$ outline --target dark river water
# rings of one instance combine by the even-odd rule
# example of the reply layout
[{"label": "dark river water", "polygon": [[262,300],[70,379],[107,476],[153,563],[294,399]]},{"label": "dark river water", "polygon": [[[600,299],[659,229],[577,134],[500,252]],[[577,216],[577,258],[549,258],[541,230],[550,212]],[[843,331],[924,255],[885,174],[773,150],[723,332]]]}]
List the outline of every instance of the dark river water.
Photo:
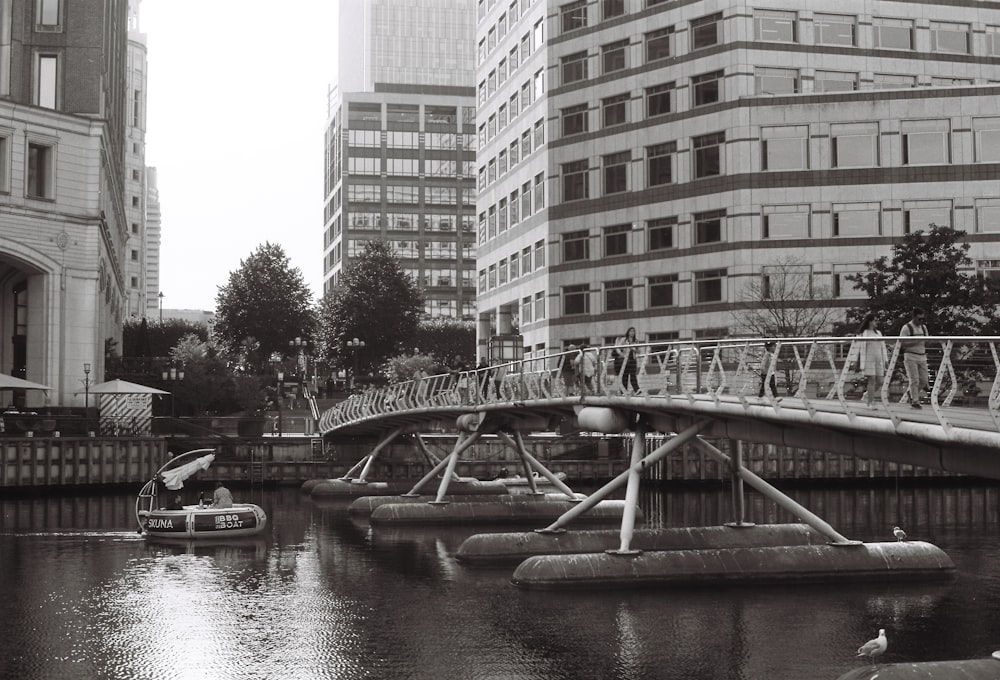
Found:
[{"label": "dark river water", "polygon": [[[1000,487],[969,485],[945,487],[794,490],[789,493],[851,539],[891,540],[891,525],[899,523],[912,538],[931,541],[947,551],[959,569],[953,580],[920,584],[738,587],[541,592],[520,590],[508,582],[513,568],[471,568],[456,562],[453,555],[465,536],[510,527],[380,530],[346,516],[346,503],[315,502],[295,488],[262,491],[236,490],[237,500],[252,500],[264,506],[272,522],[263,537],[233,544],[159,544],[134,533],[133,497],[124,493],[0,499],[0,678],[26,680],[121,678],[178,680],[363,678],[428,680],[457,679],[834,679],[865,662],[854,658],[856,648],[885,627],[890,642],[884,663],[987,657],[1000,646]],[[704,490],[642,490],[647,526],[716,525],[730,520],[729,492],[721,486]],[[793,521],[758,495],[748,496],[748,519],[760,523]]]}]

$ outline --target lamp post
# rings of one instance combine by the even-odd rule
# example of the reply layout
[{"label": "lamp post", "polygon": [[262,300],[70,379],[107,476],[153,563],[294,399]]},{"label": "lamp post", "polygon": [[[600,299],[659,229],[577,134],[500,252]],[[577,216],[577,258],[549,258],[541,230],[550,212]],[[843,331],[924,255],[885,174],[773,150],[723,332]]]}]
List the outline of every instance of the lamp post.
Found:
[{"label": "lamp post", "polygon": [[91,363],[84,363],[83,368],[85,375],[84,381],[85,393],[85,429],[89,434],[89,376],[91,372]]},{"label": "lamp post", "polygon": [[300,369],[303,376],[303,381],[307,377],[308,367],[307,359],[305,355],[309,344],[307,340],[297,336],[296,338],[288,341],[289,348],[294,351],[297,350],[296,366]]},{"label": "lamp post", "polygon": [[359,350],[365,347],[366,342],[356,337],[347,341],[346,345],[353,350],[354,358],[354,370],[351,379],[351,384],[352,388],[356,387],[356,379],[359,368]]},{"label": "lamp post", "polygon": [[162,326],[162,322],[163,318],[162,316],[163,308],[163,302],[164,294],[161,290],[158,294],[159,306],[159,322]]},{"label": "lamp post", "polygon": [[[184,370],[182,365],[179,370],[176,366],[172,365],[169,368],[162,371],[161,375],[163,382],[176,382],[184,379]],[[171,417],[175,418],[175,406],[174,389],[171,389]]]}]

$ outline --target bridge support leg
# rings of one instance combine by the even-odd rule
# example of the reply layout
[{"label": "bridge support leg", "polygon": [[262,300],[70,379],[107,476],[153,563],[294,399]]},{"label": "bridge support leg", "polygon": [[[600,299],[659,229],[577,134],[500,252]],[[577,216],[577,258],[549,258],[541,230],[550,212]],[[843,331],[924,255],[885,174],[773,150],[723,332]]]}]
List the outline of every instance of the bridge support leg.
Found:
[{"label": "bridge support leg", "polygon": [[353,474],[363,467],[367,462],[372,454],[366,454],[340,478],[337,478],[341,481],[351,481]]},{"label": "bridge support leg", "polygon": [[561,516],[551,525],[538,531],[542,533],[548,533],[564,531],[566,524],[593,507],[599,502],[626,482],[633,467],[637,467],[640,472],[646,467],[653,464],[684,444],[695,438],[697,434],[710,425],[710,420],[706,419],[690,426],[678,434],[623,472]]},{"label": "bridge support leg", "polygon": [[[458,441],[457,441],[452,453],[447,457],[442,459],[422,478],[418,481],[410,491],[402,495],[408,497],[412,497],[419,496],[422,488],[454,459],[458,460],[455,452],[459,453],[473,444],[479,437],[479,433],[475,432],[468,434],[460,432]],[[451,473],[454,474],[454,466],[452,466]],[[448,478],[446,475],[444,479]]]},{"label": "bridge support leg", "polygon": [[403,428],[397,428],[379,442],[370,454],[357,480],[352,480],[352,483],[360,484],[367,483],[367,476],[370,471],[372,465],[380,452],[397,437],[402,433]]},{"label": "bridge support leg", "polygon": [[738,470],[743,468],[743,442],[739,440],[735,441],[736,446],[734,455],[730,465],[730,469],[732,482],[732,497],[734,518],[733,522],[726,523],[726,526],[736,528],[748,528],[756,525],[752,522],[745,522],[745,502],[743,480],[738,474]]},{"label": "bridge support leg", "polygon": [[443,504],[449,502],[444,500],[450,481],[455,476],[455,469],[458,459],[463,451],[471,447],[478,439],[480,435],[479,431],[474,431],[463,440],[456,442],[456,445],[449,457],[441,462],[447,462],[447,467],[445,473],[442,477],[435,500],[429,502],[435,504]]},{"label": "bridge support leg", "polygon": [[642,461],[644,456],[646,428],[641,422],[635,428],[630,464],[627,481],[625,503],[623,512],[620,536],[621,541],[619,549],[606,551],[610,554],[626,556],[634,556],[640,554],[640,550],[631,549],[630,545],[634,529],[636,509],[638,501],[641,471],[644,467]]},{"label": "bridge support leg", "polygon": [[[741,465],[735,468],[738,476],[768,498],[772,500],[810,526],[828,539],[832,544],[849,546],[862,544],[848,539],[835,530],[831,525],[752,472]],[[711,457],[724,465],[733,466],[732,459],[699,437],[695,439],[696,443]]]},{"label": "bridge support leg", "polygon": [[[440,463],[441,459],[437,458],[427,447],[419,433],[415,433],[414,437],[419,448],[432,467]],[[455,480],[459,479],[457,473],[454,477]]]},{"label": "bridge support leg", "polygon": [[[502,431],[497,433],[503,441],[517,450],[523,461],[533,468],[571,500],[578,500],[572,489],[550,471],[527,451],[521,435],[519,431],[514,432],[513,440],[510,435]],[[529,469],[528,474],[530,480],[531,476],[531,472]]]}]

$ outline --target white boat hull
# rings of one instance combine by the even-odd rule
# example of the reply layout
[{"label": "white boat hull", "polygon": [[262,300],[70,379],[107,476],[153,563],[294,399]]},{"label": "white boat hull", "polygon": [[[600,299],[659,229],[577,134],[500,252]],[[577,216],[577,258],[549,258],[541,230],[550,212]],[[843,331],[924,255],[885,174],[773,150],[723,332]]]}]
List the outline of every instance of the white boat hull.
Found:
[{"label": "white boat hull", "polygon": [[227,508],[200,507],[196,505],[186,506],[181,509],[158,509],[140,512],[144,532],[148,537],[189,539],[243,537],[256,535],[266,527],[267,517],[263,509],[254,504],[240,503]]}]

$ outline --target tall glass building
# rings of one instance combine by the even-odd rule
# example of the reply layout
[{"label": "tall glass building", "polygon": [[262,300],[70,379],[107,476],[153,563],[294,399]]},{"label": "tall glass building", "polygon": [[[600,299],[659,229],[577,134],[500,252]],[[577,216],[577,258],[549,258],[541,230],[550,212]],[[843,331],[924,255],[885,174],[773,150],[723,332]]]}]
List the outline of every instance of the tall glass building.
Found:
[{"label": "tall glass building", "polygon": [[860,294],[846,278],[889,250],[904,234],[936,224],[967,230],[976,269],[989,277],[1000,272],[1000,46],[1000,3],[971,1],[933,3],[892,0],[845,0],[834,5],[783,0],[575,0],[479,0],[476,31],[478,316],[480,343],[494,334],[522,333],[527,353],[553,352],[571,342],[605,343],[632,326],[648,341],[743,335],[741,311],[763,303],[779,283],[804,305],[830,305],[840,315]]},{"label": "tall glass building", "polygon": [[340,274],[363,249],[366,242],[375,239],[391,242],[403,265],[424,291],[427,317],[475,318],[475,119],[473,42],[475,25],[475,6],[465,0],[361,0],[340,3],[339,79],[330,94],[326,140],[324,267],[324,293],[337,283]]}]

